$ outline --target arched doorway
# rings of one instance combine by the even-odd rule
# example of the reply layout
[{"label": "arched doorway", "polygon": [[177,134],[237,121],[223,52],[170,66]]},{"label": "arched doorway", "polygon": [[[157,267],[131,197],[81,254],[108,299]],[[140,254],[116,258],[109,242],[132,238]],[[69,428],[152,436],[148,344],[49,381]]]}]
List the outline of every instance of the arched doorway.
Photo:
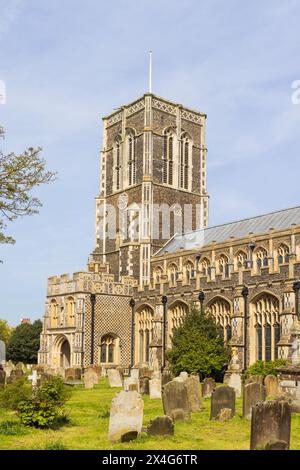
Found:
[{"label": "arched doorway", "polygon": [[68,341],[69,340],[64,340],[62,344],[61,343],[60,358],[60,367],[67,368],[71,367],[70,366],[70,359],[71,355],[70,350],[70,345]]}]

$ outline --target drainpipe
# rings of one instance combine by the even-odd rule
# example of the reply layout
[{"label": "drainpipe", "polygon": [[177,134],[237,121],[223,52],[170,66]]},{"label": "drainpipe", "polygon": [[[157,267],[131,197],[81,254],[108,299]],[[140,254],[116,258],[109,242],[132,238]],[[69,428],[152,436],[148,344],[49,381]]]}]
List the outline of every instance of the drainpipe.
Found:
[{"label": "drainpipe", "polygon": [[246,287],[244,287],[241,292],[244,299],[244,371],[246,371],[247,367],[247,321],[248,317],[247,306],[248,308],[247,302],[247,298],[249,293],[249,289]]},{"label": "drainpipe", "polygon": [[134,313],[135,302],[133,298],[131,298],[129,302],[129,304],[131,308],[131,353],[130,368],[133,368],[134,364],[134,357],[135,339],[135,328],[134,319],[135,311]]},{"label": "drainpipe", "polygon": [[167,343],[166,339],[167,329],[166,325],[167,315],[167,311],[166,307],[167,303],[167,296],[163,295],[162,297],[163,311],[163,346],[162,350],[163,354],[163,358],[162,365],[163,369],[165,368],[166,360],[166,349]]},{"label": "drainpipe", "polygon": [[95,311],[96,295],[93,293],[90,294],[91,308],[91,365],[95,364],[94,363],[94,327]]}]

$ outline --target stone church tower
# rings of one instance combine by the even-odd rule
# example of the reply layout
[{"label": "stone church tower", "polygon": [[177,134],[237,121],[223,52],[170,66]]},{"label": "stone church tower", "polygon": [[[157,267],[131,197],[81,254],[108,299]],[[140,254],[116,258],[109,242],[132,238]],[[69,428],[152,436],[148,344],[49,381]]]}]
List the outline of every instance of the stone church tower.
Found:
[{"label": "stone church tower", "polygon": [[141,286],[150,279],[150,258],[159,249],[175,234],[206,227],[208,223],[208,197],[206,189],[206,160],[205,127],[206,115],[148,93],[104,118],[103,147],[101,154],[101,177],[100,192],[96,200],[96,247],[90,259],[91,264],[108,264],[116,280],[121,280],[123,276],[133,276],[138,279]]}]

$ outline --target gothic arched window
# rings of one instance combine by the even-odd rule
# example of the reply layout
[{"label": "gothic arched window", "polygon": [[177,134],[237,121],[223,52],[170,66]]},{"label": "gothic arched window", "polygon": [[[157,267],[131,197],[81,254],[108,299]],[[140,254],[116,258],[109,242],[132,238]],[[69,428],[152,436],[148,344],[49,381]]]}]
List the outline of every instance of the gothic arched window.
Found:
[{"label": "gothic arched window", "polygon": [[149,362],[150,358],[150,344],[152,339],[153,329],[153,324],[154,312],[149,306],[145,305],[136,314],[136,349],[138,356],[136,356],[136,360],[140,363]]},{"label": "gothic arched window", "polygon": [[210,274],[210,262],[208,258],[203,258],[200,263],[200,270],[202,274],[206,275],[206,276]]},{"label": "gothic arched window", "polygon": [[155,268],[153,272],[153,276],[154,280],[155,283],[159,283],[161,282],[161,278],[163,274],[163,271],[161,267],[159,266]]},{"label": "gothic arched window", "polygon": [[106,335],[102,337],[101,342],[101,357],[100,359],[101,363],[113,363],[115,362],[115,358],[116,340],[112,335]]},{"label": "gothic arched window", "polygon": [[239,251],[236,255],[235,259],[236,269],[241,269],[246,267],[247,260],[247,256],[245,252],[241,251]]},{"label": "gothic arched window", "polygon": [[222,255],[218,258],[217,263],[217,272],[218,274],[222,274],[227,277],[229,273],[228,261],[228,257],[226,255]]},{"label": "gothic arched window", "polygon": [[163,140],[164,139],[163,162],[163,183],[166,184],[173,185],[173,181],[174,159],[174,138],[173,134],[171,130],[168,130],[164,132]]},{"label": "gothic arched window", "polygon": [[191,141],[187,134],[185,133],[184,133],[181,138],[180,149],[180,188],[184,189],[188,189],[189,187],[189,175],[190,161],[191,145]]},{"label": "gothic arched window", "polygon": [[262,267],[268,266],[268,255],[267,250],[263,248],[259,248],[255,253],[256,261],[256,265],[258,269]]},{"label": "gothic arched window", "polygon": [[252,310],[254,325],[256,332],[256,360],[262,360],[266,361],[273,360],[278,356],[278,343],[280,338],[279,315],[279,300],[274,296],[264,292],[257,300],[252,303]]},{"label": "gothic arched window", "polygon": [[73,298],[74,297],[68,297],[66,301],[66,306],[67,322],[68,324],[72,324],[72,326],[75,322],[75,302]]},{"label": "gothic arched window", "polygon": [[209,305],[208,309],[210,313],[213,317],[217,326],[218,326],[220,334],[224,341],[230,341],[232,333],[231,328],[231,307],[229,302],[225,299],[218,297],[211,301]]},{"label": "gothic arched window", "polygon": [[290,262],[289,261],[289,248],[287,245],[283,244],[281,244],[278,249],[278,263],[279,265]]},{"label": "gothic arched window", "polygon": [[128,182],[129,186],[136,184],[136,141],[135,137],[133,133],[128,134],[128,143],[127,141],[128,149]]},{"label": "gothic arched window", "polygon": [[184,278],[186,283],[190,283],[190,280],[194,278],[195,273],[194,266],[192,262],[188,261],[184,266]]},{"label": "gothic arched window", "polygon": [[51,327],[57,327],[58,321],[58,305],[55,299],[52,299],[50,303],[50,321]]},{"label": "gothic arched window", "polygon": [[177,278],[178,269],[176,265],[174,264],[172,264],[168,269],[168,273],[169,283],[173,286],[175,285]]}]

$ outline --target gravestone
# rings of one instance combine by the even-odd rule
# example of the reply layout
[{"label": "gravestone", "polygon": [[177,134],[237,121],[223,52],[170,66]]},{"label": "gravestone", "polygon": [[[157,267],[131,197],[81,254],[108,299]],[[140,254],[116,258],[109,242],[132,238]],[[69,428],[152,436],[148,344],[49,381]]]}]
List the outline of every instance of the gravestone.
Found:
[{"label": "gravestone", "polygon": [[0,369],[0,389],[5,387],[6,377],[6,372],[4,370]]},{"label": "gravestone", "polygon": [[16,370],[12,370],[10,375],[8,379],[7,378],[7,383],[10,384],[16,383],[19,379],[21,379],[24,375],[23,371],[19,369],[14,369]]},{"label": "gravestone", "polygon": [[152,435],[173,435],[174,433],[174,421],[168,416],[158,416],[151,420],[147,428],[147,434]]},{"label": "gravestone", "polygon": [[132,368],[130,371],[130,376],[133,380],[134,379],[138,380],[140,376],[140,372],[138,368]]},{"label": "gravestone", "polygon": [[129,383],[128,387],[128,391],[134,391],[138,392],[138,387],[137,382],[133,383]]},{"label": "gravestone", "polygon": [[150,381],[149,377],[144,377],[139,379],[139,385],[140,393],[143,394],[148,394],[149,396],[149,381]]},{"label": "gravestone", "polygon": [[176,381],[175,379],[163,386],[162,393],[163,407],[165,415],[167,415],[174,418],[173,413],[176,410],[182,410],[186,417],[189,415],[190,409],[188,398],[187,386],[184,382]]},{"label": "gravestone", "polygon": [[112,401],[110,413],[109,428],[109,432],[108,437],[110,441],[115,442],[120,441],[122,442],[136,438],[141,431],[142,427],[144,403],[140,395],[135,391],[130,392],[120,391]]},{"label": "gravestone", "polygon": [[36,370],[33,370],[31,375],[29,377],[28,375],[28,380],[30,380],[32,384],[32,389],[36,388],[36,387],[38,383],[38,374]]},{"label": "gravestone", "polygon": [[252,382],[244,386],[243,401],[243,417],[249,419],[251,416],[252,411],[252,407],[256,405],[257,403],[265,400],[266,398],[266,388],[260,383],[256,382]]},{"label": "gravestone", "polygon": [[115,387],[122,387],[123,385],[123,383],[122,378],[120,372],[116,369],[108,369],[107,371],[107,375],[110,387],[114,388]]},{"label": "gravestone", "polygon": [[219,414],[222,409],[227,408],[231,409],[231,417],[233,417],[235,413],[235,390],[231,387],[224,385],[216,388],[213,392],[211,398],[211,408],[210,419],[219,419]]},{"label": "gravestone", "polygon": [[204,398],[211,397],[212,394],[216,387],[216,384],[214,379],[210,378],[205,378],[202,384],[202,397]]},{"label": "gravestone", "polygon": [[149,381],[149,393],[150,399],[160,399],[162,398],[161,383],[161,379],[159,378],[154,378]]},{"label": "gravestone", "polygon": [[23,362],[18,362],[16,365],[16,369],[19,370],[20,370],[24,371],[26,368],[26,367]]},{"label": "gravestone", "polygon": [[82,370],[79,368],[67,368],[65,371],[65,379],[68,380],[81,380],[81,378]]},{"label": "gravestone", "polygon": [[129,391],[129,387],[132,385],[134,385],[135,386],[137,391],[139,391],[139,379],[134,378],[130,377],[128,377],[124,379],[124,391]]},{"label": "gravestone", "polygon": [[171,413],[171,417],[174,422],[181,421],[191,421],[190,411],[186,411],[181,408],[179,409],[173,409]]},{"label": "gravestone", "polygon": [[192,412],[199,411],[201,408],[201,387],[199,379],[199,377],[194,375],[192,375],[186,379],[185,383],[187,387],[187,393],[188,397],[189,409]]},{"label": "gravestone", "polygon": [[263,385],[264,379],[262,375],[255,375],[251,376],[245,380],[245,385],[248,385],[250,383],[259,383]]},{"label": "gravestone", "polygon": [[179,377],[182,377],[185,381],[189,376],[189,375],[186,371],[182,371],[181,373],[180,371]]},{"label": "gravestone", "polygon": [[269,375],[265,377],[264,382],[266,389],[266,395],[269,396],[276,397],[280,394],[280,390],[278,378],[275,376],[273,375]]},{"label": "gravestone", "polygon": [[96,371],[91,367],[91,368],[86,369],[84,375],[84,385],[86,389],[93,389],[94,385],[96,385],[98,382],[98,375]]},{"label": "gravestone", "polygon": [[290,445],[291,413],[290,407],[287,401],[267,401],[258,403],[253,407],[251,423],[251,433],[250,448],[251,450],[258,449],[273,449],[279,446],[283,447],[283,443],[287,444],[284,448],[289,449]]}]

